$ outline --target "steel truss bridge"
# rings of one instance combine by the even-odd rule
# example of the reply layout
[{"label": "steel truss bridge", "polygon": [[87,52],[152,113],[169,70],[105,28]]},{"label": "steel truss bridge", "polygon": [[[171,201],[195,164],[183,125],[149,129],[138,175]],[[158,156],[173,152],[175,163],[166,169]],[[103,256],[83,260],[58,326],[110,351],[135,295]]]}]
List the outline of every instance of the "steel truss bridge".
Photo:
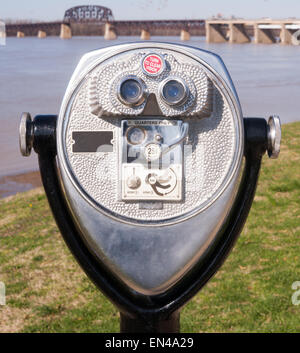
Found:
[{"label": "steel truss bridge", "polygon": [[205,20],[161,20],[139,21],[115,21],[111,9],[101,6],[78,6],[67,10],[62,21],[50,22],[30,23],[8,24],[6,27],[6,36],[16,36],[18,32],[24,33],[24,36],[37,36],[39,31],[43,31],[49,36],[56,36],[60,35],[61,25],[66,25],[70,27],[72,31],[72,35],[103,35],[105,30],[105,24],[110,23],[113,27],[117,35],[122,36],[136,36],[140,35],[143,29],[154,35],[166,36],[171,35],[179,35],[181,30],[186,30],[192,35],[205,35]]}]

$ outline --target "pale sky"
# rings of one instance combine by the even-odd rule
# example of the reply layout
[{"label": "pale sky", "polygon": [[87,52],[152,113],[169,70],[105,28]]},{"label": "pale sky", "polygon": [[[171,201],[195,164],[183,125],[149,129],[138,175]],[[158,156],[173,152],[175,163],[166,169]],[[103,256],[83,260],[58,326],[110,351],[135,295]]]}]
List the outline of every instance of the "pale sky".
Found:
[{"label": "pale sky", "polygon": [[100,5],[108,7],[112,10],[116,20],[139,19],[198,19],[207,18],[220,13],[225,17],[233,15],[237,17],[250,18],[259,18],[263,17],[280,18],[296,17],[300,18],[300,0],[209,0],[205,1],[201,0],[91,0],[17,0],[1,0],[0,7],[0,19],[35,19],[48,21],[55,20],[62,20],[65,10],[74,6],[83,5]]}]

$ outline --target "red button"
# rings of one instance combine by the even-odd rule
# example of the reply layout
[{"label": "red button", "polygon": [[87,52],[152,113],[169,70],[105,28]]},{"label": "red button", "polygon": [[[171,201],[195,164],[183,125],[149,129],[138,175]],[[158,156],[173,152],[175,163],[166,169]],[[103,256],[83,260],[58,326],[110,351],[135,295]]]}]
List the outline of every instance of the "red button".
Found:
[{"label": "red button", "polygon": [[159,56],[155,54],[149,54],[143,59],[143,63],[142,63],[145,73],[151,75],[155,76],[160,74],[163,71],[164,67],[164,63],[163,59]]}]

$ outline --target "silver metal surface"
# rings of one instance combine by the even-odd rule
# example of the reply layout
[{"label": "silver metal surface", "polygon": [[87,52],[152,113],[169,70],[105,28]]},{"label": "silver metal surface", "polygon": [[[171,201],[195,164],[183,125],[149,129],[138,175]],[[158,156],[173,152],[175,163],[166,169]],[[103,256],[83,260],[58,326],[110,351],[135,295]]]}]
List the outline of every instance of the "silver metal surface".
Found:
[{"label": "silver metal surface", "polygon": [[30,156],[33,145],[33,131],[31,123],[32,123],[32,119],[29,113],[24,112],[23,114],[22,112],[21,119],[19,129],[19,143],[20,151],[23,156]]},{"label": "silver metal surface", "polygon": [[269,158],[275,159],[278,158],[280,152],[281,134],[281,124],[279,116],[273,116],[269,117],[268,124],[268,154]]},{"label": "silver metal surface", "polygon": [[[194,212],[199,212],[213,202],[214,198],[218,197],[230,179],[232,174],[241,155],[242,133],[242,119],[230,115],[239,113],[231,103],[231,99],[226,98],[226,107],[223,94],[227,91],[220,92],[215,89],[215,110],[211,118],[201,119],[201,109],[199,115],[188,123],[192,126],[190,140],[194,141],[191,146],[192,154],[186,166],[203,167],[205,163],[209,178],[205,178],[207,186],[203,185],[203,174],[185,168],[186,178],[190,182],[190,191],[186,192],[186,202],[182,204],[164,204],[164,212],[147,212],[139,208],[138,203],[123,204],[117,202],[114,195],[118,183],[114,165],[117,161],[117,156],[111,155],[91,155],[83,160],[80,156],[71,155],[66,151],[69,161],[74,160],[70,169],[71,174],[82,175],[78,187],[88,199],[102,210],[119,220],[129,221],[144,224],[159,225],[178,221],[192,216]],[[81,110],[77,120],[64,118],[64,130],[70,140],[65,147],[70,146],[71,142],[70,132],[83,126],[87,129],[108,129],[117,130],[120,125],[120,118],[114,117],[93,118],[90,116],[83,120],[82,117],[86,114],[84,110]],[[88,84],[87,79],[82,82],[82,86],[74,87],[76,96],[70,101],[71,105],[83,108],[86,103],[85,95],[76,93],[76,89],[86,91]],[[190,60],[188,56],[173,50],[169,60],[174,63],[174,54],[184,60]],[[220,79],[207,70],[201,77],[210,75],[210,79],[206,79],[202,82],[216,82]],[[201,139],[206,146],[197,145],[198,134],[204,130]],[[136,55],[136,50],[129,54],[126,49],[125,53],[129,58]],[[82,170],[83,163],[88,163],[86,171]],[[197,72],[206,67],[202,66],[194,70]],[[222,185],[217,185],[223,181],[223,176],[227,176]],[[116,58],[120,59],[120,53],[116,54]],[[110,60],[105,62],[110,68]],[[209,162],[214,169],[209,169]],[[215,87],[223,87],[216,83]],[[125,62],[133,63],[130,59]],[[93,75],[86,74],[87,78]],[[187,198],[190,194],[190,202]],[[72,176],[73,181],[77,179]]]},{"label": "silver metal surface", "polygon": [[[188,61],[182,53],[175,53],[170,50],[157,50],[165,59],[168,63],[168,70],[166,70],[158,76],[150,76],[145,74],[140,64],[141,59],[149,50],[143,49],[139,50],[133,50],[129,52],[120,53],[109,59],[104,60],[104,62],[92,69],[85,78],[88,83],[88,90],[90,109],[93,114],[100,117],[109,116],[117,116],[128,115],[137,116],[142,114],[146,105],[146,101],[138,106],[133,106],[129,107],[121,103],[117,94],[120,81],[124,76],[131,75],[138,77],[144,82],[149,94],[154,94],[163,116],[172,117],[185,115],[190,116],[205,117],[209,117],[212,112],[213,86],[211,82],[202,67],[190,58]],[[173,76],[178,78],[184,80],[190,92],[185,103],[179,106],[171,106],[162,99],[159,93],[159,84],[168,77]]]},{"label": "silver metal surface", "polygon": [[[105,264],[119,279],[138,292],[152,295],[164,292],[179,281],[196,262],[201,261],[217,240],[217,235],[226,221],[237,192],[244,146],[243,123],[239,102],[232,82],[220,58],[213,54],[195,48],[163,43],[139,42],[102,49],[88,54],[83,57],[73,75],[64,98],[59,116],[57,129],[58,157],[62,185],[72,214],[87,246],[97,259]],[[139,119],[157,119],[165,117],[171,121],[177,117],[189,124],[188,136],[183,141],[188,148],[184,156],[185,179],[184,184],[184,199],[174,202],[153,202],[160,207],[144,206],[145,202],[121,201],[117,198],[120,157],[118,138],[114,138],[114,153],[104,153],[86,154],[84,158],[71,153],[71,132],[76,130],[109,130],[114,132],[114,136],[120,136],[121,124],[124,115],[139,115]],[[164,103],[158,100],[159,107],[162,111],[162,116],[140,117],[144,107],[140,110],[117,108],[111,100],[99,95],[108,87],[102,87],[102,92],[97,81],[108,77],[104,70],[113,72],[111,64],[115,62],[118,68],[141,62],[133,58],[155,52],[165,57],[172,72],[165,71],[161,76],[176,73],[186,81],[192,95],[197,95],[194,105],[183,109],[165,108]],[[152,87],[149,78],[142,77],[150,92],[156,94],[158,85],[165,77],[151,77]],[[94,105],[99,105],[97,114],[91,113],[90,104],[91,97]],[[182,73],[191,70],[190,79],[186,79]],[[193,69],[200,81],[194,83]],[[127,70],[130,75],[141,71]],[[117,80],[122,73],[114,72]],[[140,181],[134,180],[133,186],[138,185]],[[137,70],[141,70],[141,65],[137,64]],[[114,82],[114,77],[110,77],[110,82]],[[90,88],[92,81],[93,95]]]},{"label": "silver metal surface", "polygon": [[62,169],[62,178],[71,211],[76,217],[76,223],[84,236],[83,240],[96,258],[105,263],[114,274],[130,287],[140,293],[151,295],[163,293],[181,279],[193,266],[197,262],[202,259],[209,250],[214,247],[218,232],[226,220],[237,191],[237,178],[232,179],[225,191],[216,201],[213,207],[209,207],[197,215],[184,222],[177,223],[171,226],[156,227],[142,226],[116,221],[106,216],[82,198],[68,176],[65,169]]}]

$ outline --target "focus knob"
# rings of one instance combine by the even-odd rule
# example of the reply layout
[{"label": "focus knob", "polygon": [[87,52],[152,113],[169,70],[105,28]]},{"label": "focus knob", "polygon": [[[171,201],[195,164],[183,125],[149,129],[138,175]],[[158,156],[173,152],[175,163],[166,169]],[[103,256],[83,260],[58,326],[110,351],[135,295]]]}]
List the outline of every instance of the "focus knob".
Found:
[{"label": "focus knob", "polygon": [[141,184],[141,179],[137,176],[134,175],[130,176],[127,180],[127,184],[130,189],[135,189],[139,188]]}]

